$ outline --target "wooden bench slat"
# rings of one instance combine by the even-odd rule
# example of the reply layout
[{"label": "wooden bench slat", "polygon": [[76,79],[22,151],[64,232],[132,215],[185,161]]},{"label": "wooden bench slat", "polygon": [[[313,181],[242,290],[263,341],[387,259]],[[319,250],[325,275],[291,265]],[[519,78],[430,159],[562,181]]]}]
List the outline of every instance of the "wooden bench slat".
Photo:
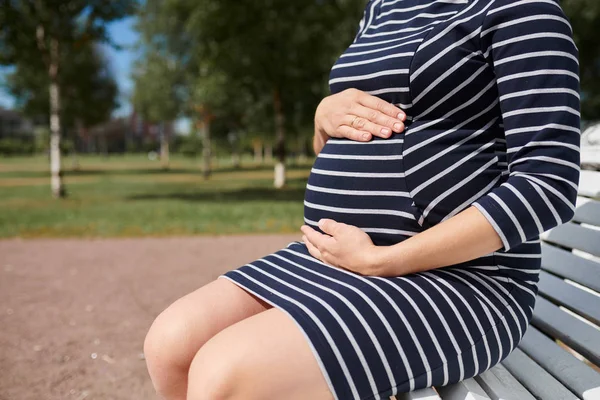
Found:
[{"label": "wooden bench slat", "polygon": [[579,182],[578,189],[579,194],[589,197],[600,197],[600,173],[594,171],[580,170],[580,178]]},{"label": "wooden bench slat", "polygon": [[568,248],[581,250],[596,256],[600,256],[600,231],[590,229],[570,222],[551,229],[545,240]]},{"label": "wooden bench slat", "polygon": [[600,297],[580,289],[545,271],[540,271],[540,280],[538,285],[539,289],[539,293],[555,302],[560,304],[583,316],[595,324],[600,326]]},{"label": "wooden bench slat", "polygon": [[514,399],[525,400],[536,400],[530,392],[528,392],[526,388],[517,381],[503,365],[499,364],[479,375],[475,377],[475,379],[493,400],[510,400]]},{"label": "wooden bench slat", "polygon": [[570,252],[550,245],[546,243],[542,243],[542,268],[564,278],[572,280],[596,291],[600,292],[600,265],[596,262],[592,260],[582,258]]},{"label": "wooden bench slat", "polygon": [[591,149],[583,147],[581,149],[580,157],[581,165],[590,168],[600,168],[600,151],[597,149]]},{"label": "wooden bench slat", "polygon": [[554,341],[543,334],[534,327],[530,326],[524,336],[519,346],[521,350],[575,394],[585,400],[597,400],[600,395],[600,374],[588,366],[583,363],[558,345]]},{"label": "wooden bench slat", "polygon": [[467,399],[476,400],[490,400],[490,397],[485,392],[483,388],[479,385],[475,379],[471,378],[451,385],[436,388],[443,400],[463,400]]},{"label": "wooden bench slat", "polygon": [[577,400],[578,398],[553,377],[518,348],[517,347],[502,363],[510,373],[518,379],[520,383],[538,399],[551,400]]},{"label": "wooden bench slat", "polygon": [[547,300],[538,296],[534,311],[532,323],[539,329],[552,337],[560,340],[595,364],[600,366],[600,331],[569,314]]},{"label": "wooden bench slat", "polygon": [[433,388],[424,388],[426,389],[421,389],[413,391],[408,393],[398,394],[395,396],[396,400],[442,400],[437,393]]},{"label": "wooden bench slat", "polygon": [[600,226],[600,201],[591,200],[576,208],[575,214],[573,220],[581,223],[585,223],[596,226]]}]

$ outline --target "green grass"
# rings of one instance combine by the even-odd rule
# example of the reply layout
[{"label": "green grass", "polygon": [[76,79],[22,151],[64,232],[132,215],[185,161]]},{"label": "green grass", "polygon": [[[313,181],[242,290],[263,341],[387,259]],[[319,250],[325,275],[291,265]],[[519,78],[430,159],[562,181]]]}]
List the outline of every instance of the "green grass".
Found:
[{"label": "green grass", "polygon": [[298,232],[302,223],[304,190],[311,163],[288,167],[286,188],[278,190],[273,188],[273,170],[271,165],[259,166],[246,160],[238,170],[221,161],[210,180],[204,180],[199,170],[199,161],[173,157],[169,171],[161,169],[159,163],[150,161],[141,156],[116,156],[108,158],[88,156],[80,159],[80,170],[73,170],[69,159],[64,159],[67,199],[54,200],[50,194],[47,160],[43,157],[0,159],[0,237],[99,237],[154,236],[205,234],[268,233]]}]

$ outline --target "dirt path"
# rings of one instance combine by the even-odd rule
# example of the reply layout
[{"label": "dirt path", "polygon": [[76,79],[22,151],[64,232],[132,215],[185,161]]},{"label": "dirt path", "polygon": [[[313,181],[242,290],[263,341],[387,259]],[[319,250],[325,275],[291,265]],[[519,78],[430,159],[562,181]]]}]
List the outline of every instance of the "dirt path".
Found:
[{"label": "dirt path", "polygon": [[108,399],[115,400],[157,400],[150,382],[142,353],[144,336],[155,316],[177,298],[216,278],[221,273],[256,259],[299,239],[299,235],[277,236],[244,236],[150,239],[54,240],[0,240],[0,400]]}]

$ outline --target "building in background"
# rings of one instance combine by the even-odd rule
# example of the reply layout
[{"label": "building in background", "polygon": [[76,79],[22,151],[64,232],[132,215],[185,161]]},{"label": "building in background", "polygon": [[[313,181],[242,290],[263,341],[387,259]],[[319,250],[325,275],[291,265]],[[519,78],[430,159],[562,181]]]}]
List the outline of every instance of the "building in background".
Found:
[{"label": "building in background", "polygon": [[163,123],[151,123],[143,119],[137,112],[133,111],[129,116],[114,118],[104,123],[100,124],[88,129],[83,129],[79,130],[77,141],[78,141],[77,147],[79,151],[91,153],[113,153],[158,151],[160,147],[160,143],[163,133],[169,141],[174,137],[174,122],[170,121]]},{"label": "building in background", "polygon": [[130,126],[129,135],[126,139],[128,148],[133,151],[146,150],[156,150],[157,152],[160,145],[162,135],[166,135],[167,140],[171,140],[174,136],[175,132],[175,125],[174,121],[168,121],[161,123],[153,123],[146,121],[134,108],[129,118],[129,122]]}]

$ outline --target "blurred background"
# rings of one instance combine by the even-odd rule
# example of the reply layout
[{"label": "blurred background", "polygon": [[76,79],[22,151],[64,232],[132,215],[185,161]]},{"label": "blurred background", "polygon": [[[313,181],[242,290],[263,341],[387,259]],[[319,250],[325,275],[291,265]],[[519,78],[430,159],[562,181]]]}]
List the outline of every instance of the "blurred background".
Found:
[{"label": "blurred background", "polygon": [[[154,395],[146,373],[142,349],[143,337],[154,317],[172,301],[223,273],[299,238],[304,190],[313,159],[312,144],[314,109],[329,92],[327,82],[331,65],[355,37],[366,0],[41,0],[0,0],[0,271],[0,399],[152,399]],[[596,0],[564,0],[560,3],[571,21],[580,54],[582,110],[582,164],[600,170],[600,37],[600,2]]]}]

